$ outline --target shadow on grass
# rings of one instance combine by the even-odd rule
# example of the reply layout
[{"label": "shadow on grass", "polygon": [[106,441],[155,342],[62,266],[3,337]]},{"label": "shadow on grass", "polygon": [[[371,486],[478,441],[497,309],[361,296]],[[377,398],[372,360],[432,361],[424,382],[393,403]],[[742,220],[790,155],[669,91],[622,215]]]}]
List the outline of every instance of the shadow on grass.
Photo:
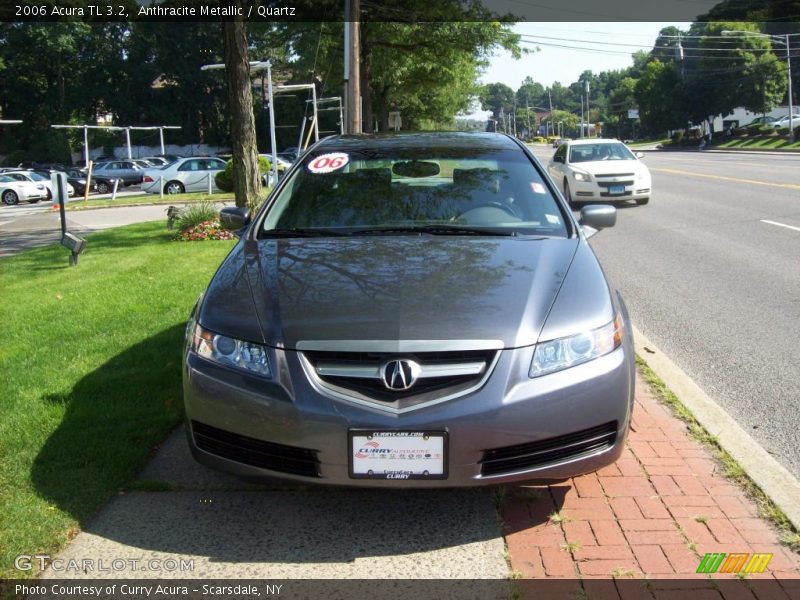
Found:
[{"label": "shadow on grass", "polygon": [[43,400],[52,405],[65,405],[66,409],[62,422],[50,436],[35,459],[30,479],[40,495],[82,523],[96,511],[102,503],[134,476],[151,454],[151,449],[165,438],[181,419],[182,412],[180,363],[184,324],[177,324],[127,349],[84,377],[66,394],[48,396]]}]

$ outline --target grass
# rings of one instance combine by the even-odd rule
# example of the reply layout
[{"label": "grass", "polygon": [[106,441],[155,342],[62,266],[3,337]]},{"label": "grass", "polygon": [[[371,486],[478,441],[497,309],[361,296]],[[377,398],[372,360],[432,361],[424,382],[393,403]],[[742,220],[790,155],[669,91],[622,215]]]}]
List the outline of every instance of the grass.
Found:
[{"label": "grass", "polygon": [[80,199],[72,199],[66,205],[65,210],[83,210],[89,208],[96,208],[127,205],[168,205],[198,202],[221,202],[234,201],[233,192],[218,192],[210,194],[203,192],[194,192],[171,195],[166,195],[162,198],[157,194],[144,194],[119,197],[112,201],[111,198],[91,198],[87,201]]},{"label": "grass", "polygon": [[734,137],[719,143],[714,143],[714,148],[770,150],[800,150],[800,139],[791,143],[788,136],[758,134],[758,135],[743,137]]},{"label": "grass", "polygon": [[553,512],[549,517],[550,522],[554,524],[558,524],[570,522],[572,521],[572,518],[565,514],[561,512]]},{"label": "grass", "polygon": [[726,451],[722,447],[716,437],[709,434],[677,397],[653,371],[641,357],[637,356],[636,361],[642,375],[649,385],[660,402],[670,407],[674,414],[686,423],[691,436],[710,448],[722,467],[723,474],[742,488],[749,497],[755,501],[760,516],[770,521],[779,529],[781,542],[796,551],[800,551],[800,534],[794,527],[787,517],[747,474],[743,467]]},{"label": "grass", "polygon": [[149,483],[126,485],[150,457],[151,448],[163,440],[182,418],[181,381],[181,348],[185,322],[191,307],[233,242],[173,243],[163,222],[140,224],[91,234],[78,267],[68,267],[66,251],[58,245],[36,249],[0,260],[0,286],[7,309],[3,320],[4,338],[0,353],[0,506],[0,578],[29,576],[33,573],[14,571],[12,562],[17,554],[55,553],[107,499],[122,489],[148,488]]}]

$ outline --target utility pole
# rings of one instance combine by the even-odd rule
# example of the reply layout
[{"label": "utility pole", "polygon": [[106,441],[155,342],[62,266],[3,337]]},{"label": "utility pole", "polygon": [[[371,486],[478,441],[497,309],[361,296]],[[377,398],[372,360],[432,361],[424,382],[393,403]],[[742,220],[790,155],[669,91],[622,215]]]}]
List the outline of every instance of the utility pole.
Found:
[{"label": "utility pole", "polygon": [[530,117],[529,110],[529,104],[527,94],[526,95],[526,115],[528,134],[528,139],[532,138],[531,133]]},{"label": "utility pole", "polygon": [[581,106],[581,114],[580,133],[579,137],[582,139],[584,136],[584,99],[582,95],[580,96]]},{"label": "utility pole", "polygon": [[345,0],[346,21],[345,26],[345,66],[347,118],[348,124],[348,134],[358,134],[362,132],[360,77],[360,0]]},{"label": "utility pole", "polygon": [[553,113],[553,107],[552,102],[551,91],[549,87],[548,88],[548,95],[550,111],[550,115],[548,120],[548,124],[550,124],[552,129]]},{"label": "utility pole", "polygon": [[588,78],[585,82],[586,104],[586,109],[587,131],[587,137],[589,137],[589,132],[590,130],[589,125],[590,119],[589,106],[590,88],[590,84]]}]

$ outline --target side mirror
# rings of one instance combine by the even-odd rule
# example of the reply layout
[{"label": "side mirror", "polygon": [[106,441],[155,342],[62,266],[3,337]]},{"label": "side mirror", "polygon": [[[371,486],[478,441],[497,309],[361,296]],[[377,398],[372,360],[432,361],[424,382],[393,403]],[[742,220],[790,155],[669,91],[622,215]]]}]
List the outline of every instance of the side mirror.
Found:
[{"label": "side mirror", "polygon": [[635,155],[637,159],[641,159],[645,156],[643,152],[636,152]]},{"label": "side mirror", "polygon": [[229,230],[237,231],[246,227],[251,222],[251,217],[249,209],[242,207],[225,207],[220,212],[220,223],[222,227]]},{"label": "side mirror", "polygon": [[581,208],[579,223],[585,230],[585,234],[587,238],[592,236],[599,230],[606,228],[613,227],[616,222],[617,212],[615,207],[603,205],[589,205]]},{"label": "side mirror", "polygon": [[561,156],[554,156],[553,159],[554,162],[560,163],[564,163],[564,158]]}]

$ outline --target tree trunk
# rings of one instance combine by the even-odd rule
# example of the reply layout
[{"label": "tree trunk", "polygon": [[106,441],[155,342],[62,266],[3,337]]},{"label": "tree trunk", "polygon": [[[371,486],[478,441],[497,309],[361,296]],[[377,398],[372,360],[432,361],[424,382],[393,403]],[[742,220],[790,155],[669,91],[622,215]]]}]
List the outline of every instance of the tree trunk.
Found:
[{"label": "tree trunk", "polygon": [[379,110],[379,123],[381,132],[385,132],[389,131],[389,121],[388,90],[387,88],[383,88],[380,93],[378,98]]},{"label": "tree trunk", "polygon": [[[251,87],[249,61],[245,23],[240,20],[224,21],[223,27],[225,71],[227,86],[228,105],[231,115],[231,140],[233,159],[233,180],[236,206],[256,208],[261,200],[261,189]],[[242,7],[242,0],[236,0],[234,5]]]},{"label": "tree trunk", "polygon": [[370,49],[367,38],[368,23],[360,22],[360,81],[362,101],[362,120],[364,133],[373,133],[374,129],[374,119],[372,105],[372,91],[370,85]]}]

